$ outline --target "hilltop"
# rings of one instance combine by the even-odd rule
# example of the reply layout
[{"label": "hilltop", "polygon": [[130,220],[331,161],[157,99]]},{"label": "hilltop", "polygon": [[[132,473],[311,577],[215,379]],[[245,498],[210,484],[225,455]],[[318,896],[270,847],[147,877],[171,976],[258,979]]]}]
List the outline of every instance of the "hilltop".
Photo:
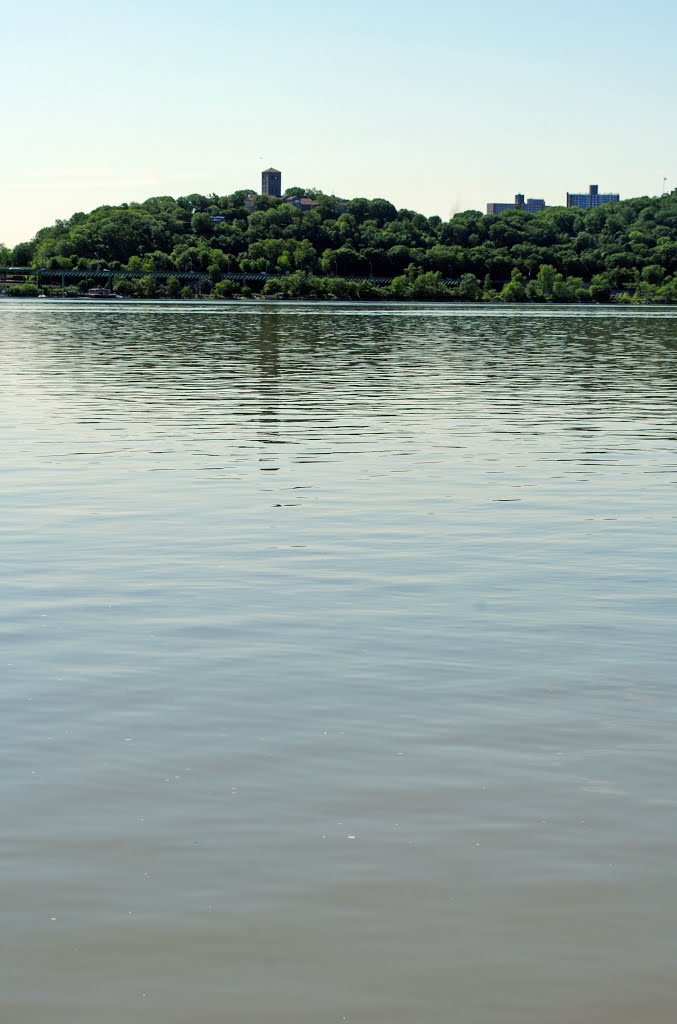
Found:
[{"label": "hilltop", "polygon": [[[303,204],[241,192],[226,196],[152,197],[143,202],[101,207],[88,214],[80,213],[39,231],[34,239],[9,250],[0,246],[0,266],[74,270],[136,271],[137,278],[111,277],[116,292],[139,297],[189,297],[195,293],[182,274],[201,272],[201,293],[217,298],[256,293],[271,297],[311,297],[370,299],[548,301],[610,301],[677,302],[677,192],[654,198],[644,197],[590,209],[552,208],[533,214],[517,208],[494,216],[468,210],[447,221],[402,209],[381,198],[343,200],[313,190],[290,189],[288,195],[313,199]],[[235,274],[264,274],[259,282],[238,281]],[[27,294],[36,287],[30,283],[10,290]],[[79,288],[95,283],[82,279]]]}]

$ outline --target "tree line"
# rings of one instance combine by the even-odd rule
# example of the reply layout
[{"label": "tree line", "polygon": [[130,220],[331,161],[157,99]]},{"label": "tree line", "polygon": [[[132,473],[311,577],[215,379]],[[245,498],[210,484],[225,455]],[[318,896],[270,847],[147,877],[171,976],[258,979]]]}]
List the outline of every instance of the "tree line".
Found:
[{"label": "tree line", "polygon": [[[285,201],[242,191],[226,196],[153,197],[144,202],[101,207],[88,214],[80,213],[38,231],[34,239],[9,249],[0,245],[0,267],[29,267],[53,270],[133,270],[141,275],[134,279],[113,276],[114,291],[136,297],[193,298],[196,290],[171,272],[202,274],[201,293],[217,299],[258,294],[268,297],[438,301],[570,302],[677,302],[677,190],[661,197],[644,197],[590,209],[551,208],[532,215],[516,208],[494,216],[466,210],[447,221],[393,206],[388,200],[357,198],[346,203],[317,191],[295,188],[289,194],[311,195],[316,205],[303,212]],[[267,275],[261,283],[237,282],[227,275],[244,273]],[[13,286],[18,293],[30,294],[35,284]],[[83,280],[81,288],[100,282]]]}]

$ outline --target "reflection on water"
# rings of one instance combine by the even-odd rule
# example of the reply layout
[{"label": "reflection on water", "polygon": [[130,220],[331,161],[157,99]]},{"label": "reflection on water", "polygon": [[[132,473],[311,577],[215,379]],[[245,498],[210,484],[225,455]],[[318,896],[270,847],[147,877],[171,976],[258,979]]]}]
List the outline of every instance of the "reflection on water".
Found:
[{"label": "reflection on water", "polygon": [[15,303],[0,308],[0,332],[5,614],[2,624],[4,757],[0,851],[5,919],[3,1024],[286,1022],[550,1024],[673,1021],[675,1001],[675,719],[677,314],[670,311],[281,305]]}]

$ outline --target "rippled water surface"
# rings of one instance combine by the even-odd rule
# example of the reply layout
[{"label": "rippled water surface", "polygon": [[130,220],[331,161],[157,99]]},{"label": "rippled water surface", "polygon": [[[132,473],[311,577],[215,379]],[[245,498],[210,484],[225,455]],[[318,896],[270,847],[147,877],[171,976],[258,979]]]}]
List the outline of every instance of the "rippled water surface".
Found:
[{"label": "rippled water surface", "polygon": [[0,304],[3,595],[1,717],[2,1024],[638,1024],[674,1024],[677,1004],[677,692],[677,314],[670,311],[224,304],[217,305],[16,302]]}]

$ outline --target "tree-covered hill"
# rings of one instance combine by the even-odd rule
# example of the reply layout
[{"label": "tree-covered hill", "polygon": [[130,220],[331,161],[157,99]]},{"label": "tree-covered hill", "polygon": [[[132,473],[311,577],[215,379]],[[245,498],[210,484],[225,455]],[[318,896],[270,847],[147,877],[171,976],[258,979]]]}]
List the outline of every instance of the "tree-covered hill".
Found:
[{"label": "tree-covered hill", "polygon": [[[240,192],[227,196],[157,197],[116,207],[105,206],[40,230],[32,241],[19,244],[12,250],[0,247],[0,266],[87,270],[133,270],[143,275],[135,278],[114,277],[115,291],[144,297],[193,294],[179,276],[190,271],[207,274],[201,293],[220,298],[257,288],[268,297],[308,296],[346,298],[535,301],[610,301],[677,302],[677,191],[658,198],[639,198],[591,209],[551,208],[533,215],[515,208],[497,216],[468,210],[447,221],[396,208],[387,200],[358,198],[347,202],[311,190],[292,189],[288,195],[310,196],[314,202],[299,210],[291,202]],[[232,274],[267,274],[258,285],[236,281]]]}]

